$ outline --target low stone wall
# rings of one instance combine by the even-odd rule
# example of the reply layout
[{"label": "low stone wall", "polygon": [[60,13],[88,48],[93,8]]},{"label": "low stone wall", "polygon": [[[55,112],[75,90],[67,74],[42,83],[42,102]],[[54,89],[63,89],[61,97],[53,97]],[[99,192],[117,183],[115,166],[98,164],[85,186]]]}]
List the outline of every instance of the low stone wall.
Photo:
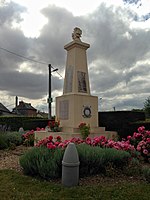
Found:
[{"label": "low stone wall", "polygon": [[[79,133],[71,133],[57,132],[41,131],[35,131],[35,145],[38,141],[50,136],[53,136],[54,140],[55,140],[56,137],[59,136],[62,138],[62,141],[67,140],[74,138],[80,138],[81,140],[81,134]],[[117,136],[117,132],[113,131],[104,131],[106,132],[102,131],[104,132],[94,133],[92,133],[88,136],[91,138],[97,137],[98,136],[102,136],[102,135],[106,137],[108,139],[115,139]]]}]

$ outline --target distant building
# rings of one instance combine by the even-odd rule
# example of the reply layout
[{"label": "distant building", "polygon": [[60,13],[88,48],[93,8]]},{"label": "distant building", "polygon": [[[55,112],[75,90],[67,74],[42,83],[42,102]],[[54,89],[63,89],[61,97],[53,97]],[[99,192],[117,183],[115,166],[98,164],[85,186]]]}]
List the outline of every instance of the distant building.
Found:
[{"label": "distant building", "polygon": [[16,114],[21,116],[32,117],[36,117],[37,115],[37,109],[36,109],[30,105],[32,104],[30,103],[26,103],[22,101],[19,101],[19,106],[18,104],[15,108],[14,107],[12,112]]},{"label": "distant building", "polygon": [[37,113],[37,117],[42,118],[48,118],[48,113],[38,111]]},{"label": "distant building", "polygon": [[11,113],[1,102],[0,104],[0,116],[6,116],[11,115]]}]

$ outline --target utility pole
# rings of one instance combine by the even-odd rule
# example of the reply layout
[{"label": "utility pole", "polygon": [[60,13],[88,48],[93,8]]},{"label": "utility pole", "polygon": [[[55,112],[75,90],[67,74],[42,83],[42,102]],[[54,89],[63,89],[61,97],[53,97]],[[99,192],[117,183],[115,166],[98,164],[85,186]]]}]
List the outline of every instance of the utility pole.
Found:
[{"label": "utility pole", "polygon": [[48,119],[51,119],[52,115],[51,117],[51,105],[52,101],[51,92],[51,73],[57,71],[58,69],[57,68],[52,70],[52,68],[51,64],[48,64],[49,72],[49,91],[48,104]]}]

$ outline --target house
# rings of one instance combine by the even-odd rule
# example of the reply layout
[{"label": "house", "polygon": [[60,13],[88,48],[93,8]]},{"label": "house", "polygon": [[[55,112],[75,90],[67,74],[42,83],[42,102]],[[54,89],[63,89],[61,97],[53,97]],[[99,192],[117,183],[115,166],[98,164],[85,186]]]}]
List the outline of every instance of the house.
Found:
[{"label": "house", "polygon": [[37,113],[37,117],[42,118],[48,118],[48,113],[38,111]]},{"label": "house", "polygon": [[36,109],[30,105],[32,104],[30,103],[26,103],[22,101],[19,101],[19,105],[16,105],[16,107],[12,109],[14,110],[12,112],[17,114],[18,115],[29,117],[36,117],[37,115],[37,109]]},{"label": "house", "polygon": [[11,113],[1,102],[0,104],[0,116],[6,116],[11,115]]}]

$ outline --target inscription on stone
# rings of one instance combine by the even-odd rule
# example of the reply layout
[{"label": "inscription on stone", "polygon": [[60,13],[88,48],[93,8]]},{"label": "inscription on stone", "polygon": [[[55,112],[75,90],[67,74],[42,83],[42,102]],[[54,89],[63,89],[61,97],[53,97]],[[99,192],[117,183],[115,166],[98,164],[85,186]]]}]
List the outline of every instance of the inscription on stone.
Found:
[{"label": "inscription on stone", "polygon": [[87,92],[86,79],[86,73],[84,72],[79,71],[77,72],[78,82],[78,92],[88,93]]},{"label": "inscription on stone", "polygon": [[72,92],[72,88],[73,76],[73,66],[68,66],[66,70],[66,82],[65,89],[65,93],[69,93]]},{"label": "inscription on stone", "polygon": [[60,114],[59,112],[60,119],[65,120],[67,120],[69,117],[69,101],[67,100],[62,100],[64,101],[60,101],[59,104],[60,104],[59,106],[60,108],[59,110]]}]

